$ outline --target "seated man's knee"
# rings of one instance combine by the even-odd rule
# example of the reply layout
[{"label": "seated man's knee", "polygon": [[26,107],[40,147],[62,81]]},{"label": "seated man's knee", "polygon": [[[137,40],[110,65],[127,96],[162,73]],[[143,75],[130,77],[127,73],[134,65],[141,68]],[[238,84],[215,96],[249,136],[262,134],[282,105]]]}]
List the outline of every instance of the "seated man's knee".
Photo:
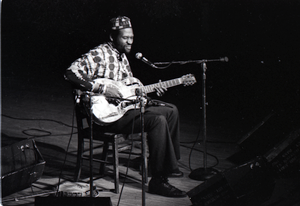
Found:
[{"label": "seated man's knee", "polygon": [[170,110],[169,114],[177,116],[179,115],[179,113],[178,109],[176,105],[170,104],[170,108],[169,106]]},{"label": "seated man's knee", "polygon": [[160,124],[167,124],[167,120],[166,120],[165,116],[161,115],[157,115],[155,119],[156,122]]}]

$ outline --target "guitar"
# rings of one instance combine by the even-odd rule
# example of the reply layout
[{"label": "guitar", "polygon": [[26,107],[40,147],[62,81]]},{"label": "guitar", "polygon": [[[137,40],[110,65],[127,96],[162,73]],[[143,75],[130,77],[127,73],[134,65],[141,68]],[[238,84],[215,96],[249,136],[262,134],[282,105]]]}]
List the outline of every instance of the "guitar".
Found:
[{"label": "guitar", "polygon": [[192,85],[197,82],[195,78],[192,74],[188,74],[178,78],[174,79],[144,86],[137,78],[131,77],[126,79],[122,81],[115,81],[103,78],[96,79],[95,82],[100,84],[104,84],[108,87],[116,88],[122,95],[122,98],[118,98],[118,99],[106,96],[102,94],[96,94],[91,95],[91,111],[95,118],[96,116],[96,122],[102,125],[112,123],[120,119],[128,110],[135,109],[140,107],[136,100],[138,98],[137,94],[144,94],[155,92],[155,88],[161,86],[167,88],[172,87],[183,84],[185,86]]}]

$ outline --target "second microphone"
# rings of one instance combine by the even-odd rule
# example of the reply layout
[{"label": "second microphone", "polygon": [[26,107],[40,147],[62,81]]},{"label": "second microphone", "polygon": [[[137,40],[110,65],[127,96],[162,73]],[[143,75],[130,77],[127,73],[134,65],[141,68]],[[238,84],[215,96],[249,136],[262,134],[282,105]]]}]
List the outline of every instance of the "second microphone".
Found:
[{"label": "second microphone", "polygon": [[157,66],[152,63],[152,62],[147,59],[148,58],[143,57],[143,54],[139,52],[137,53],[136,53],[135,57],[140,60],[147,64],[148,65],[154,68],[157,68]]}]

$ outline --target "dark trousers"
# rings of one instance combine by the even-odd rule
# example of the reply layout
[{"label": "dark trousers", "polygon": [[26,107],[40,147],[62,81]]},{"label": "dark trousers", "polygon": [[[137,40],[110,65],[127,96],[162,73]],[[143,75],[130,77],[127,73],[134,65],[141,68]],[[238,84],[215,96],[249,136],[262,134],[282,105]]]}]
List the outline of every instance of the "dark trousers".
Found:
[{"label": "dark trousers", "polygon": [[[170,172],[178,170],[178,165],[177,160],[181,159],[180,158],[179,121],[179,114],[176,106],[172,104],[156,100],[152,100],[155,104],[152,106],[146,106],[144,116],[144,131],[147,132],[148,145],[149,149],[149,159],[151,167],[151,172],[153,176],[165,176]],[[123,117],[109,126],[102,127],[105,131],[109,132],[113,132],[129,134],[133,133],[140,133],[141,131],[140,109],[136,109],[127,111]]]}]

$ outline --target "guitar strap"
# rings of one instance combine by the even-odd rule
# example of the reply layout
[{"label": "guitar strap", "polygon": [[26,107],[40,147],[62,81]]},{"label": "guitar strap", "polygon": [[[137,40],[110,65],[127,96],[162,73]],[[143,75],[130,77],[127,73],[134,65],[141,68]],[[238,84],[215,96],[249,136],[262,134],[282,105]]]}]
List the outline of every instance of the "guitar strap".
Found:
[{"label": "guitar strap", "polygon": [[152,99],[149,97],[147,97],[148,101],[147,107],[148,106],[165,106],[169,107],[171,107],[167,105],[169,104],[166,104],[166,103],[159,100]]}]

